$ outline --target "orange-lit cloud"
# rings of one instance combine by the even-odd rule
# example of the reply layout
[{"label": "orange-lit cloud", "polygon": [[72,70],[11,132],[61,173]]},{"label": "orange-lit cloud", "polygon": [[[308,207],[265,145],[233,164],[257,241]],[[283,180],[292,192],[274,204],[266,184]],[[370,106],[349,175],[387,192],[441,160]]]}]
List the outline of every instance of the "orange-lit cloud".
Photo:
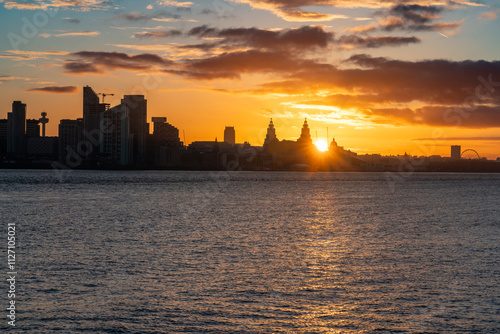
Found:
[{"label": "orange-lit cloud", "polygon": [[382,8],[393,7],[401,5],[406,6],[443,6],[454,7],[458,5],[475,6],[485,6],[478,1],[457,1],[435,0],[410,0],[406,1],[394,0],[366,0],[362,1],[350,0],[295,0],[291,1],[287,0],[234,0],[232,1],[250,4],[252,7],[271,11],[276,15],[288,21],[329,21],[336,18],[342,18],[343,16],[334,15],[326,13],[306,11],[304,7],[316,6],[329,7],[356,8],[362,7],[365,8]]},{"label": "orange-lit cloud", "polygon": [[500,13],[500,9],[496,9],[498,10],[495,10],[484,12],[480,14],[479,18],[485,20],[491,20],[489,21],[495,20],[497,19]]},{"label": "orange-lit cloud", "polygon": [[48,86],[44,87],[40,87],[28,89],[25,91],[31,92],[52,93],[60,94],[69,93],[73,93],[77,91],[79,89],[75,86]]}]

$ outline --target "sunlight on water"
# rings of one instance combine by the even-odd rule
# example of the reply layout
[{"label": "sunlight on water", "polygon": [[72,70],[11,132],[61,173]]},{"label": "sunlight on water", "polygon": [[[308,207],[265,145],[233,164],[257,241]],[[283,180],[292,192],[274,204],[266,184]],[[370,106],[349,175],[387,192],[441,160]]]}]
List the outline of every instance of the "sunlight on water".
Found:
[{"label": "sunlight on water", "polygon": [[500,237],[498,203],[500,192],[500,175],[434,174],[414,175],[391,190],[383,174],[230,173],[194,172],[122,172],[72,171],[61,178],[48,171],[0,171],[3,220],[17,222],[19,239],[19,327],[34,333],[80,333],[174,333],[189,332],[236,333],[430,333],[492,333],[499,330]]}]

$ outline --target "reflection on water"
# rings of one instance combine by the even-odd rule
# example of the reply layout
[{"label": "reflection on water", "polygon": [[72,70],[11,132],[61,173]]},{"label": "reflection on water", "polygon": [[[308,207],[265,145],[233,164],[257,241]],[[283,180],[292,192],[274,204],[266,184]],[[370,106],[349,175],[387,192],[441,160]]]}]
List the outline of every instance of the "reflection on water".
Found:
[{"label": "reflection on water", "polygon": [[78,332],[115,333],[177,333],[181,332],[246,333],[368,333],[375,332],[418,333],[439,332],[490,333],[499,331],[500,240],[498,202],[500,191],[500,175],[434,174],[413,175],[392,192],[383,174],[352,174],[167,172],[128,172],[72,171],[61,178],[50,171],[0,171],[3,221],[17,221],[19,241],[18,327],[33,333]]}]

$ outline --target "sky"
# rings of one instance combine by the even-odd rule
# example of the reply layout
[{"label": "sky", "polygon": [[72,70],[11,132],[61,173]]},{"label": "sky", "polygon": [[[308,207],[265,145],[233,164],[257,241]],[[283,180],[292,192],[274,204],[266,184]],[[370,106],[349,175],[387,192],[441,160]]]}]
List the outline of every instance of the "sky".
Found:
[{"label": "sky", "polygon": [[0,0],[0,118],[6,118],[14,99],[27,103],[27,118],[39,118],[41,112],[48,112],[47,135],[57,136],[59,120],[82,118],[82,86],[90,85],[97,93],[106,93],[105,102],[116,106],[124,95],[141,94],[148,100],[148,117],[165,116],[168,122],[179,128],[182,141],[223,139],[224,126],[235,126],[237,142],[248,142],[262,146],[270,118],[274,121],[278,139],[298,139],[304,119],[308,120],[313,140],[336,140],[339,145],[361,154],[381,153],[385,155],[410,154],[418,156],[450,155],[450,145],[461,145],[463,149],[475,149],[481,157],[496,159],[500,154],[500,0],[416,0],[412,1],[376,0],[234,0],[184,1],[72,0],[16,1]]}]

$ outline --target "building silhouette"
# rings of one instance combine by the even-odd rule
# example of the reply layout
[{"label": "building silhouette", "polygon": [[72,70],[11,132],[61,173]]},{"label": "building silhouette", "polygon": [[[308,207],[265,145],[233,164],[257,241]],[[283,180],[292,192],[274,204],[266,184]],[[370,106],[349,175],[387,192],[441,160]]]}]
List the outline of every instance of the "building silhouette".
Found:
[{"label": "building silhouette", "polygon": [[26,122],[26,137],[40,137],[40,129],[39,120],[35,119],[27,119]]},{"label": "building silhouette", "polygon": [[125,106],[127,111],[127,116],[129,120],[129,138],[131,141],[131,145],[132,153],[130,157],[132,161],[129,161],[135,165],[144,165],[146,161],[146,144],[147,136],[149,133],[149,125],[147,122],[147,101],[143,95],[125,95],[121,102],[122,106]]},{"label": "building silhouette", "polygon": [[7,147],[8,129],[8,120],[6,119],[0,119],[0,157],[2,158],[6,155],[7,151]]},{"label": "building silhouette", "polygon": [[101,157],[101,162],[110,167],[119,166],[127,166],[133,163],[133,137],[130,132],[130,122],[128,105],[122,101],[122,103],[112,108],[110,108],[102,112],[100,116],[103,123],[105,122],[110,130],[103,133],[100,147]]},{"label": "building silhouette", "polygon": [[278,141],[278,139],[276,135],[276,131],[273,123],[272,118],[271,118],[267,131],[266,137],[264,141],[264,145],[270,144],[276,141]]},{"label": "building silhouette", "polygon": [[306,119],[304,122],[301,132],[301,134],[297,141],[299,144],[306,145],[312,145],[312,141],[310,133],[310,130]]},{"label": "building silhouette", "polygon": [[453,145],[452,147],[451,145],[451,159],[453,160],[457,160],[461,159],[461,146],[457,145]]},{"label": "building silhouette", "polygon": [[59,160],[61,163],[65,163],[69,167],[76,167],[72,165],[82,159],[78,153],[78,146],[83,140],[83,135],[84,123],[83,118],[79,118],[75,120],[65,119],[61,120],[58,128],[59,138],[59,147],[58,145]]},{"label": "building silhouette", "polygon": [[26,153],[26,104],[24,104],[20,101],[14,101],[12,104],[12,112],[8,113],[7,136],[7,152],[12,154],[16,156],[20,156]]},{"label": "building silhouette", "polygon": [[229,144],[234,145],[236,144],[235,134],[235,130],[234,127],[232,127],[226,126],[225,130],[224,131],[224,142]]},{"label": "building silhouette", "polygon": [[174,126],[168,123],[166,117],[152,117],[153,127],[153,134],[149,136],[148,143],[149,155],[151,158],[147,163],[160,167],[178,167],[181,163],[182,155],[185,151],[183,143],[180,141],[179,130]]},{"label": "building silhouette", "polygon": [[83,89],[83,113],[84,131],[90,133],[94,130],[100,130],[100,113],[104,111],[107,105],[99,102],[99,97],[90,86],[84,86]]}]

